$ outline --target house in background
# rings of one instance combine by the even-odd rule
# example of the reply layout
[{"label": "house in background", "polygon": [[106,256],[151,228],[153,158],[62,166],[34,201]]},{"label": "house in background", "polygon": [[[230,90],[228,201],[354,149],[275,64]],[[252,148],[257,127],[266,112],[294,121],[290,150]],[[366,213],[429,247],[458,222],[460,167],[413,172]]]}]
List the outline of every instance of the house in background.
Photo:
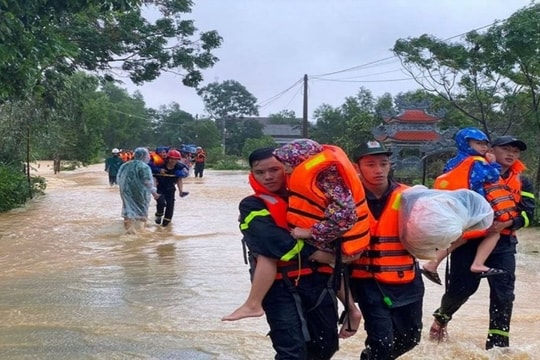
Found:
[{"label": "house in background", "polygon": [[[434,115],[427,113],[425,106],[418,106],[404,107],[399,114],[384,117],[384,123],[371,130],[376,139],[384,143],[392,152],[391,159],[395,177],[400,181],[407,182],[418,178],[419,170],[422,174],[422,184],[426,183],[427,177],[433,175],[428,173],[427,164],[428,158],[435,162],[442,160],[443,165],[446,160],[455,150],[453,136],[458,128],[452,127],[441,131],[438,126],[444,115]],[[442,170],[432,166],[435,174],[440,174]]]},{"label": "house in background", "polygon": [[284,124],[266,124],[263,129],[263,134],[271,137],[280,145],[286,144],[291,141],[302,137],[301,128],[290,125]]},{"label": "house in background", "polygon": [[[279,145],[285,144],[291,141],[302,137],[302,129],[300,125],[279,124],[270,123],[271,118],[263,117],[253,117],[252,119],[257,121],[263,125],[263,134],[267,136],[271,136]],[[298,123],[301,124],[302,119],[297,119]]]},{"label": "house in background", "polygon": [[441,142],[443,137],[437,125],[443,118],[429,114],[423,108],[405,108],[401,113],[392,116],[388,116],[383,119],[385,123],[373,130],[376,139],[384,143],[389,150],[393,153],[391,158],[395,169],[408,168],[416,168],[422,163],[422,158],[425,154],[424,147],[427,145]]}]

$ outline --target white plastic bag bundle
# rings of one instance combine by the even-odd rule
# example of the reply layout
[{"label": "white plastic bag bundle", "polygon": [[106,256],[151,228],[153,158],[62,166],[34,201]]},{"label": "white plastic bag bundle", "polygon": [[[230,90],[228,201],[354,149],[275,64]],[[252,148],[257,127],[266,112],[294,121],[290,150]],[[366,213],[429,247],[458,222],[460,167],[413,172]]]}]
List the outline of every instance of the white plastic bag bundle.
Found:
[{"label": "white plastic bag bundle", "polygon": [[404,191],[401,198],[399,219],[400,239],[405,248],[414,256],[420,259],[435,259],[437,249],[446,249],[467,230],[485,230],[491,226],[494,218],[493,211],[490,205],[484,197],[473,191],[465,189],[461,190],[443,190],[429,189],[421,185],[416,185]]}]

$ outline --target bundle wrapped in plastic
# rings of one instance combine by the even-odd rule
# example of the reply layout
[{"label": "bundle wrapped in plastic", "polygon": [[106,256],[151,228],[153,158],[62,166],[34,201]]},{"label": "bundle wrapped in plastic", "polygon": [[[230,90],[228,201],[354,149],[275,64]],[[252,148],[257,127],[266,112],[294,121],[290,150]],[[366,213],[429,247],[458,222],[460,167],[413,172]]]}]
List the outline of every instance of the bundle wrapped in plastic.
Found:
[{"label": "bundle wrapped in plastic", "polygon": [[443,190],[429,189],[425,186],[417,185],[404,191],[401,198],[399,219],[400,239],[405,248],[414,256],[420,259],[435,259],[437,249],[447,249],[451,243],[459,239],[465,230],[485,230],[491,226],[494,218],[493,211],[487,200],[479,194],[473,191],[465,189],[459,190]]}]

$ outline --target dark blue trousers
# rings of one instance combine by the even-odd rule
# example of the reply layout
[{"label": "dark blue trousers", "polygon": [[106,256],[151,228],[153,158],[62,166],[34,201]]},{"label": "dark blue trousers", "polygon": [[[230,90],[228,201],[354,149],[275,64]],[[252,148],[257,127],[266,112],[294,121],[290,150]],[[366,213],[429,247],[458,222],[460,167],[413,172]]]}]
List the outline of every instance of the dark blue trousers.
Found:
[{"label": "dark blue trousers", "polygon": [[[314,273],[314,274],[301,277],[298,286],[293,286],[291,281],[279,280],[274,283],[263,302],[263,306],[270,329],[269,335],[276,353],[275,360],[329,360],[339,348],[337,327],[338,319],[336,299],[332,292],[328,292],[329,278],[328,274]],[[306,341],[305,334],[302,330],[302,318],[305,319],[310,339]],[[298,309],[298,304],[294,299],[300,299],[300,313]]]},{"label": "dark blue trousers", "polygon": [[[412,349],[420,342],[422,327],[422,301],[418,301],[405,305],[394,308],[389,307],[380,300],[378,304],[368,299],[364,304],[363,299],[357,299],[364,318],[364,325],[367,335],[365,342],[366,347],[363,351],[360,358],[362,360],[393,360]],[[380,298],[381,294],[374,294]]]},{"label": "dark blue trousers", "polygon": [[175,197],[175,190],[174,188],[171,190],[160,192],[159,188],[158,191],[161,195],[156,201],[157,203],[155,216],[158,217],[164,216],[163,221],[164,225],[168,224],[172,219],[174,213]]},{"label": "dark blue trousers", "polygon": [[[506,274],[488,277],[488,281],[490,289],[489,318],[489,327],[486,345],[486,350],[495,347],[509,347],[509,339],[510,324],[513,307],[515,283],[515,272],[516,264],[515,260],[516,240],[514,236],[501,236],[496,247],[485,263],[489,267],[507,270]],[[454,250],[450,256],[450,269],[447,289],[442,298],[440,308],[435,311],[434,316],[438,321],[444,324],[450,321],[453,315],[478,289],[481,279],[470,271],[470,266],[474,259],[479,242],[478,240],[470,240],[463,245]]]}]

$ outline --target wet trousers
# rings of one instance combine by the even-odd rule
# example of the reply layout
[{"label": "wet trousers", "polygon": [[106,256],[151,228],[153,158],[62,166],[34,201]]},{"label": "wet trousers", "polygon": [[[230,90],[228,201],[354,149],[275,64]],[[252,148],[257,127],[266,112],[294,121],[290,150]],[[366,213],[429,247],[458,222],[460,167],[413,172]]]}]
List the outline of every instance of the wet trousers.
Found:
[{"label": "wet trousers", "polygon": [[[364,318],[364,325],[367,335],[365,342],[366,348],[361,352],[360,360],[393,360],[412,349],[420,342],[422,326],[422,311],[423,301],[417,301],[407,305],[391,308],[387,306],[381,301],[377,305],[372,302],[368,303],[364,303],[359,298],[359,305]],[[379,298],[381,294],[376,294]]]},{"label": "wet trousers", "polygon": [[202,178],[205,166],[205,163],[203,162],[196,162],[194,166],[194,177],[198,177]]},{"label": "wet trousers", "polygon": [[108,177],[109,182],[110,186],[116,185],[117,183],[117,176],[116,174],[114,175],[109,174]]},{"label": "wet trousers", "polygon": [[[339,348],[337,326],[338,319],[335,295],[327,291],[330,275],[317,273],[301,277],[298,286],[293,286],[290,280],[276,280],[262,303],[270,329],[269,335],[276,353],[274,360],[329,360]],[[307,325],[309,341],[306,337],[303,325]]]},{"label": "wet trousers", "polygon": [[158,194],[159,192],[161,196],[156,200],[157,204],[156,207],[156,212],[155,214],[156,218],[163,216],[163,221],[162,223],[164,226],[169,224],[172,219],[174,213],[175,199],[175,189],[169,190],[162,192],[158,189]]},{"label": "wet trousers", "polygon": [[[513,307],[515,282],[515,272],[516,264],[515,260],[516,242],[514,237],[508,236],[501,236],[496,247],[485,263],[489,267],[507,270],[506,274],[488,277],[490,292],[489,317],[489,328],[485,348],[489,349],[495,347],[508,347],[511,316]],[[481,279],[470,272],[470,266],[474,259],[479,242],[478,240],[470,240],[463,245],[454,250],[450,256],[450,269],[447,289],[442,298],[440,308],[435,311],[433,315],[440,323],[445,324],[451,320],[454,313],[477,291]]]}]

